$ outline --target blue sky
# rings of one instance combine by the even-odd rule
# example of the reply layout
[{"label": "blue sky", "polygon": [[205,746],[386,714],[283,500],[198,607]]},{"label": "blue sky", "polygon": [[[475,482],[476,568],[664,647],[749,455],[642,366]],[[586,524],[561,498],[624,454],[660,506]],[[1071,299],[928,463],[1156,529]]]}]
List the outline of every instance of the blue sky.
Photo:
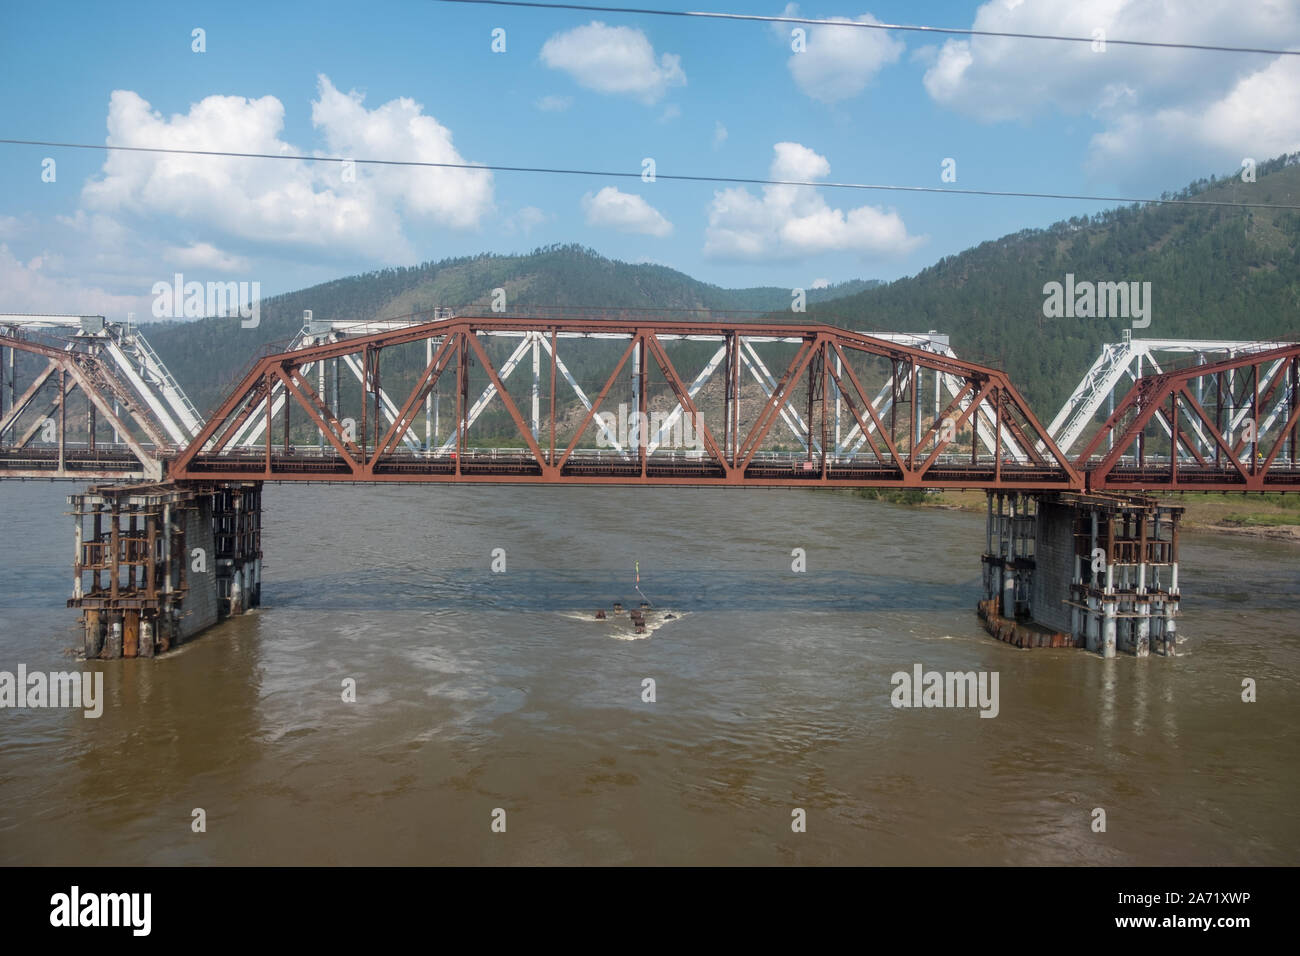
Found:
[{"label": "blue sky", "polygon": [[[0,57],[7,64],[0,137],[633,171],[652,156],[660,173],[797,178],[942,186],[941,163],[954,158],[958,188],[1151,195],[1300,145],[1300,58],[939,37],[812,25],[798,54],[786,25],[381,0],[372,3],[64,4],[57,9],[10,3],[0,13]],[[0,311],[146,312],[152,284],[182,271],[188,279],[259,281],[265,295],[371,269],[483,252],[520,252],[555,242],[577,242],[622,260],[660,262],[722,286],[805,286],[854,278],[897,278],[986,239],[1105,207],[1096,203],[690,184],[531,174],[358,168],[351,182],[335,164],[163,157],[3,145],[0,153],[0,286],[7,290]],[[800,5],[798,15],[1068,34],[1300,48],[1300,3],[1209,1],[1171,11],[1158,0],[1050,0],[847,4]],[[706,9],[780,15],[782,4],[731,2]],[[491,50],[495,28],[505,30],[505,53]],[[55,182],[41,181],[46,157],[55,159]],[[193,52],[193,29],[202,28],[207,52]]]}]

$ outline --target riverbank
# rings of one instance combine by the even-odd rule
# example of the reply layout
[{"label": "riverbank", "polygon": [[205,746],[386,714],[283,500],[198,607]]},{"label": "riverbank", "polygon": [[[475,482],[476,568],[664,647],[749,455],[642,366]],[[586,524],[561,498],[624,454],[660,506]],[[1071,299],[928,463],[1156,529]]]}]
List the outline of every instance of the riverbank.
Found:
[{"label": "riverbank", "polygon": [[[1159,496],[1161,501],[1186,508],[1181,527],[1190,531],[1300,542],[1300,495],[1265,494],[1261,495],[1188,493]],[[930,494],[908,490],[855,492],[860,496],[918,507],[984,513],[986,508],[985,495],[983,491],[947,491]]]}]

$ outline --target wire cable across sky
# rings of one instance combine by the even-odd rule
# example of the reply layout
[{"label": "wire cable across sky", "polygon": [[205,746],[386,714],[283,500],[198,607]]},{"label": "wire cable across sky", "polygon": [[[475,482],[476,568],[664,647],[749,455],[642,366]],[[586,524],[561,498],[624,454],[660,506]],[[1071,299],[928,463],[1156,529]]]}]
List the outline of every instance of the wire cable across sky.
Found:
[{"label": "wire cable across sky", "polygon": [[[1086,43],[1092,44],[1100,38],[1075,36],[957,28],[776,15],[764,15],[619,7],[587,4],[530,2],[526,0],[434,0],[434,2],[492,6],[676,17],[771,23],[788,23],[967,36],[975,36]],[[1153,40],[1130,40],[1105,37],[1104,42],[1109,45],[1271,55],[1300,55],[1300,50],[1241,47],[1210,44],[1195,44]]]},{"label": "wire cable across sky", "polygon": [[[1191,199],[1109,196],[1066,193],[990,190],[911,185],[824,181],[786,180],[746,177],[660,173],[656,172],[652,180],[742,185],[781,186],[1011,198],[1048,199],[1131,204],[1148,204],[1300,210],[1300,204]],[[598,178],[643,179],[643,172],[547,167],[342,157],[314,155],[205,150],[0,138],[0,145],[37,146],[41,147],[215,157],[365,165],[582,176]]]}]

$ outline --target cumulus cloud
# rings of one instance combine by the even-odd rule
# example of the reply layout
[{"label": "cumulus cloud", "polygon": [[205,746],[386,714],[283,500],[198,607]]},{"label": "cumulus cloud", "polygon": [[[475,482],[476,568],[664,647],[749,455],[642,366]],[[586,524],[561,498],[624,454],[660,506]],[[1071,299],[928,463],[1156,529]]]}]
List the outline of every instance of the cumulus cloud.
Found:
[{"label": "cumulus cloud", "polygon": [[[396,157],[436,163],[465,164],[469,162],[454,148],[451,132],[431,116],[424,114],[421,104],[407,97],[392,100],[370,111],[364,107],[364,95],[354,91],[344,94],[336,90],[325,75],[318,77],[318,99],[312,103],[312,122],[324,133],[329,150],[336,155],[385,158]],[[404,214],[422,216],[438,224],[459,228],[476,227],[483,216],[493,208],[492,173],[481,169],[440,169],[412,167],[391,167],[381,170],[367,170],[366,185],[390,208],[400,208]]]},{"label": "cumulus cloud", "polygon": [[[716,191],[709,207],[704,254],[721,259],[790,259],[827,252],[901,255],[919,246],[925,238],[907,234],[906,226],[896,212],[866,205],[846,210],[831,207],[814,187],[774,185],[762,187],[761,198],[743,187]],[[769,176],[773,179],[792,181],[814,181],[829,176],[830,164],[825,157],[796,142],[776,143]]]},{"label": "cumulus cloud", "polygon": [[1238,81],[1223,97],[1198,108],[1176,107],[1161,109],[1149,117],[1129,112],[1118,117],[1108,129],[1094,136],[1089,164],[1094,170],[1131,168],[1135,162],[1147,163],[1154,158],[1175,156],[1190,149],[1221,158],[1229,165],[1248,155],[1258,160],[1300,150],[1300,61],[1293,57],[1282,57]]},{"label": "cumulus cloud", "polygon": [[[1130,48],[1108,43],[1103,50],[1091,43],[1026,42],[1008,38],[976,37],[950,40],[931,50],[923,82],[931,98],[944,106],[985,121],[1023,120],[1047,112],[1092,116],[1104,129],[1093,140],[1089,163],[1095,171],[1119,169],[1203,149],[1203,162],[1236,162],[1253,151],[1268,156],[1294,146],[1300,133],[1300,116],[1296,107],[1294,57],[1267,59],[1183,50]],[[1156,39],[1177,43],[1205,43],[1207,38],[1224,45],[1293,49],[1300,47],[1300,3],[1267,1],[1244,5],[1232,0],[1204,0],[1195,4],[1170,4],[1162,0],[1040,0],[1034,3],[993,0],[979,7],[972,25],[975,29],[1094,37],[1099,32],[1109,39]]]},{"label": "cumulus cloud", "polygon": [[[1025,118],[1047,107],[1065,112],[1082,113],[1097,111],[1118,89],[1130,88],[1146,108],[1196,101],[1218,94],[1238,78],[1259,68],[1258,57],[1220,55],[1188,50],[1155,50],[1108,45],[1100,53],[1089,43],[1027,42],[1010,38],[976,37],[945,42],[924,77],[925,88],[936,101],[983,119]],[[1205,43],[1207,37],[1226,45],[1272,47],[1300,42],[1300,5],[1287,2],[1265,2],[1243,5],[1233,0],[1204,0],[1195,4],[1170,4],[1162,0],[1038,0],[1035,4],[993,0],[977,9],[973,29],[1093,37],[1096,30],[1113,39],[1156,39],[1177,43]]]},{"label": "cumulus cloud", "polygon": [[[98,177],[89,180],[82,190],[83,206],[99,215],[148,217],[169,216],[231,239],[362,252],[374,259],[410,258],[403,232],[403,217],[420,218],[453,228],[473,227],[492,207],[492,180],[490,171],[356,166],[219,157],[110,152]],[[213,95],[191,105],[189,112],[165,117],[135,92],[119,89],[110,96],[107,144],[301,155],[307,152],[281,139],[285,108],[273,95],[256,99]],[[329,154],[360,157],[412,157],[427,161],[459,163],[467,162],[453,147],[451,133],[410,98],[398,98],[368,111],[360,93],[340,93],[323,74],[312,107],[312,124],[324,134]]]},{"label": "cumulus cloud", "polygon": [[612,228],[624,232],[648,235],[663,238],[672,232],[672,224],[652,206],[639,196],[623,192],[613,187],[604,187],[597,194],[587,193],[581,201],[587,225]]},{"label": "cumulus cloud", "polygon": [[566,72],[581,86],[601,93],[632,96],[649,105],[660,101],[670,87],[686,85],[686,79],[679,56],[665,53],[657,58],[653,47],[643,31],[630,27],[608,26],[599,20],[586,25],[553,35],[543,46],[539,57],[546,66]]},{"label": "cumulus cloud", "polygon": [[[788,61],[788,68],[796,84],[805,95],[822,102],[829,103],[859,95],[882,68],[899,60],[905,47],[904,43],[884,30],[816,25],[803,25],[806,32],[806,44],[803,52],[792,52]],[[880,23],[875,17],[868,13],[855,18],[839,17],[829,18],[839,22]],[[800,10],[796,4],[787,4],[783,16],[798,16]],[[788,40],[789,24],[783,24],[783,38]]]}]

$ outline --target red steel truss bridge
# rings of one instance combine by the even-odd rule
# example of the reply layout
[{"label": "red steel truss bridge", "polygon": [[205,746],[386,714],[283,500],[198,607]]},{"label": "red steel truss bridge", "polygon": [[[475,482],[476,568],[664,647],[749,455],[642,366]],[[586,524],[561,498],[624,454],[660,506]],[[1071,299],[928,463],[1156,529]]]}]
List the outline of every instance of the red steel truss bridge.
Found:
[{"label": "red steel truss bridge", "polygon": [[140,336],[101,321],[62,339],[0,317],[0,476],[193,482],[280,481],[961,488],[1033,493],[1060,491],[1299,491],[1300,345],[1284,344],[1140,377],[1104,422],[1071,420],[1071,437],[1086,443],[1083,453],[1067,456],[1003,372],[958,359],[946,345],[925,336],[857,333],[821,324],[646,317],[586,318],[492,314],[353,323],[309,322],[288,350],[259,357],[204,422]]}]

